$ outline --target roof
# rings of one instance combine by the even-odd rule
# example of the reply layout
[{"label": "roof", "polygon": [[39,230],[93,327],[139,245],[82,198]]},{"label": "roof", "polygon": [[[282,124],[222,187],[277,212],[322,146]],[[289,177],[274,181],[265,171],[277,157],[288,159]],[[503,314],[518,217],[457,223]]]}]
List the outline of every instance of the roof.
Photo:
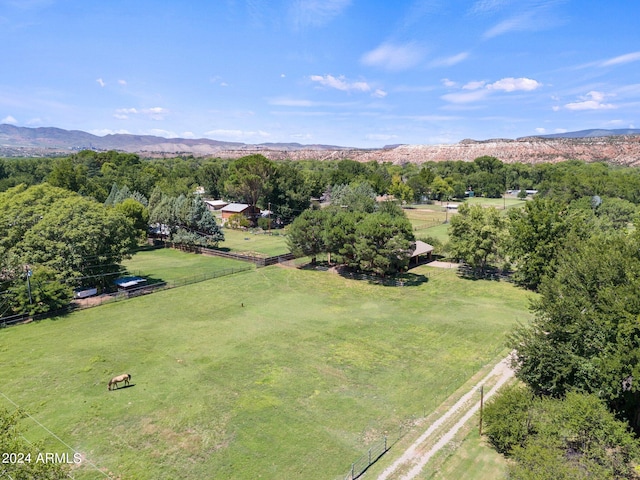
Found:
[{"label": "roof", "polygon": [[240,213],[249,208],[249,205],[245,204],[235,203],[231,203],[221,209],[222,211],[229,212]]},{"label": "roof", "polygon": [[414,252],[412,254],[412,258],[420,255],[424,255],[430,253],[434,250],[434,247],[422,241],[418,240],[416,242],[415,241],[416,245]]},{"label": "roof", "polygon": [[209,205],[212,207],[219,207],[217,208],[223,207],[229,204],[230,203],[223,200],[204,200],[205,204]]},{"label": "roof", "polygon": [[141,283],[147,282],[145,278],[130,276],[128,277],[122,277],[115,280],[114,283],[119,287],[123,288],[127,288],[135,286]]}]

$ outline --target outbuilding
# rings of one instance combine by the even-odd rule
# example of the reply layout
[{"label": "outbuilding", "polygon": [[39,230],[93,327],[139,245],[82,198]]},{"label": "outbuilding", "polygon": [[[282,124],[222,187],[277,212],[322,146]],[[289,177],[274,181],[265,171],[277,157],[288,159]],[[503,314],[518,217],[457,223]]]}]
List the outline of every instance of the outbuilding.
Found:
[{"label": "outbuilding", "polygon": [[256,218],[260,215],[260,209],[254,206],[251,206],[247,204],[237,203],[231,203],[222,208],[221,207],[222,219],[223,225],[232,216],[236,214],[241,214],[248,218],[250,221],[255,222]]},{"label": "outbuilding", "polygon": [[411,256],[411,260],[415,265],[419,264],[422,257],[422,261],[431,261],[434,248],[433,246],[417,239],[415,249]]}]

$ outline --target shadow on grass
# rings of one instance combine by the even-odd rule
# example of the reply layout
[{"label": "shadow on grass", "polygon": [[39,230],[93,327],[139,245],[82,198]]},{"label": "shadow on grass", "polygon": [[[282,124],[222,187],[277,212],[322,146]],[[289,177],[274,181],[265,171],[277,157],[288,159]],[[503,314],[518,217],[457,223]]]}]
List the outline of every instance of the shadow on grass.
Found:
[{"label": "shadow on grass", "polygon": [[117,392],[126,388],[132,388],[136,386],[136,384],[135,383],[131,383],[128,385],[123,386],[125,387],[117,387],[111,390],[108,391],[112,392]]},{"label": "shadow on grass", "polygon": [[344,278],[361,281],[367,281],[367,283],[372,284],[394,287],[418,286],[429,281],[425,275],[412,273],[403,273],[387,277],[382,277],[372,274],[366,274],[355,271],[343,265],[338,265],[330,264],[325,261],[313,263],[310,263],[300,266],[300,270],[330,271],[339,275]]},{"label": "shadow on grass", "polygon": [[117,387],[109,391],[113,392],[122,390],[135,387],[137,385],[135,384],[131,384],[120,387]]},{"label": "shadow on grass", "polygon": [[512,272],[508,271],[504,271],[494,267],[489,267],[482,270],[478,271],[467,265],[461,265],[458,270],[458,276],[463,279],[475,281],[478,280],[487,280],[499,282],[501,281],[512,282]]}]

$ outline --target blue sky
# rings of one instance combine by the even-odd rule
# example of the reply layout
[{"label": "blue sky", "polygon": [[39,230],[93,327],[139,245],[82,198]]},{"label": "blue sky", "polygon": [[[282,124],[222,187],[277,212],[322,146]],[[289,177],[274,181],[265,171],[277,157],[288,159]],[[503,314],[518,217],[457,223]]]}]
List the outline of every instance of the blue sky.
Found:
[{"label": "blue sky", "polygon": [[82,130],[101,135],[109,133],[151,134],[168,137],[207,138],[248,143],[281,142],[317,143],[361,147],[376,147],[397,143],[422,144],[454,143],[464,139],[507,138],[592,128],[640,128],[640,3],[636,0],[390,0],[211,0],[207,1],[129,0],[0,0],[0,43],[3,47],[0,65],[0,122],[32,127],[47,126]]}]

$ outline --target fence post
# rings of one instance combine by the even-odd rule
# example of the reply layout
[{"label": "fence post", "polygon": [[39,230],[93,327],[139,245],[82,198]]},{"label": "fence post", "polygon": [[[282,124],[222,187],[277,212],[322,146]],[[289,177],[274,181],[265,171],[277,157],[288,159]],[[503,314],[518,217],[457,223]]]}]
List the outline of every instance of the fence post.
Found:
[{"label": "fence post", "polygon": [[351,479],[353,479],[355,475],[355,463],[352,463],[351,474]]}]

